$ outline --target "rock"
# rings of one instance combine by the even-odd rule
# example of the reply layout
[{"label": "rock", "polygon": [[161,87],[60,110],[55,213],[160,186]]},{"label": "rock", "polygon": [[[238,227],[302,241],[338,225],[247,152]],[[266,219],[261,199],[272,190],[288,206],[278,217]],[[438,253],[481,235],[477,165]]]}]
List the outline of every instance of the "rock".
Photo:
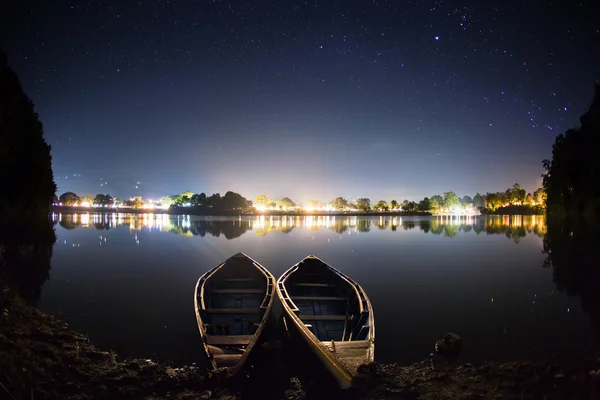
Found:
[{"label": "rock", "polygon": [[458,398],[460,400],[481,400],[485,399],[485,396],[478,394],[469,393],[463,395]]},{"label": "rock", "polygon": [[449,356],[457,356],[460,352],[462,348],[462,339],[457,335],[453,333],[446,333],[443,339],[436,342],[435,345],[435,349],[436,353],[443,354]]},{"label": "rock", "polygon": [[445,380],[446,380],[451,376],[447,373],[440,373],[432,377],[432,379],[440,381]]},{"label": "rock", "polygon": [[488,365],[483,365],[478,368],[477,368],[476,372],[479,374],[485,374],[489,372],[490,368],[490,366]]}]

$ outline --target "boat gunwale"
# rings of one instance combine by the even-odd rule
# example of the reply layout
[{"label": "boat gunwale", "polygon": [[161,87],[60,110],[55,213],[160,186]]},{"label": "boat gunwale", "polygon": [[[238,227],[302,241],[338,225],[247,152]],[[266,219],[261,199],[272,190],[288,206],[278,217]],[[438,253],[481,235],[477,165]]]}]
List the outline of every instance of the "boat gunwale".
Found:
[{"label": "boat gunwale", "polygon": [[[198,328],[199,330],[204,351],[210,362],[213,370],[218,368],[212,353],[208,347],[207,336],[200,313],[201,309],[206,311],[204,299],[205,290],[204,286],[211,276],[224,266],[229,259],[240,255],[251,261],[253,266],[261,272],[267,281],[264,298],[259,309],[265,309],[256,332],[252,335],[253,337],[246,347],[245,351],[241,356],[236,365],[228,367],[234,375],[242,368],[252,349],[263,331],[269,317],[274,300],[274,288],[276,281],[274,276],[262,265],[244,253],[240,252],[222,262],[205,273],[199,278],[196,284],[194,292],[194,306]],[[200,303],[197,299],[200,298]]]},{"label": "boat gunwale", "polygon": [[303,334],[302,336],[328,361],[324,364],[333,374],[343,388],[347,388],[351,386],[353,375],[339,362],[344,358],[334,356],[328,348],[323,344],[324,342],[318,339],[311,330],[307,328],[298,315],[295,313],[299,311],[296,305],[288,294],[286,284],[287,279],[299,269],[299,264],[308,259],[315,259],[322,263],[350,285],[354,289],[360,304],[361,313],[364,312],[363,302],[365,302],[369,313],[369,335],[367,339],[370,343],[367,352],[367,357],[369,362],[374,361],[374,343],[375,339],[374,318],[372,306],[370,301],[364,290],[359,284],[349,277],[327,263],[313,255],[309,255],[301,260],[286,271],[277,281],[277,292],[283,307],[286,313],[292,320],[296,326]]}]

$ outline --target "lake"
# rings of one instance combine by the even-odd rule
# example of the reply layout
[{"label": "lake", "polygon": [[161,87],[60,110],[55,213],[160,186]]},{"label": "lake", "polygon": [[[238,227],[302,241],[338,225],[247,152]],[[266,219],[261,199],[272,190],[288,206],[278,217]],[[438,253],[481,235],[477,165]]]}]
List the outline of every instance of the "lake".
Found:
[{"label": "lake", "polygon": [[544,216],[410,217],[313,217],[309,216],[221,218],[143,214],[53,214],[57,238],[51,261],[50,278],[43,286],[38,306],[42,311],[63,317],[74,327],[87,333],[96,344],[126,357],[143,357],[178,363],[196,362],[200,354],[199,336],[193,308],[193,290],[200,275],[237,252],[244,252],[268,268],[277,278],[288,268],[309,254],[314,254],[351,277],[364,287],[373,305],[376,324],[376,361],[404,363],[421,360],[432,352],[434,343],[448,332],[454,332],[463,338],[462,360],[467,361],[521,359],[551,354],[584,354],[595,348],[595,333],[589,314],[582,307],[582,298],[557,291],[557,270],[548,264],[543,239],[548,232]]}]

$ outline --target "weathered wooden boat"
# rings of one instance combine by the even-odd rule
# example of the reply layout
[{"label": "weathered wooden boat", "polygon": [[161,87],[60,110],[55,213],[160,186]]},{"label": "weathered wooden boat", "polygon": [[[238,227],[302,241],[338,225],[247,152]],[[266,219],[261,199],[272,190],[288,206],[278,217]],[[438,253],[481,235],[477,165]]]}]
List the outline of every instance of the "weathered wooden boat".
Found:
[{"label": "weathered wooden boat", "polygon": [[278,294],[283,306],[285,322],[289,329],[296,329],[312,350],[343,388],[351,386],[353,378],[359,374],[358,370],[360,365],[374,361],[374,346],[375,330],[372,306],[366,294],[360,285],[344,274],[312,255],[305,258],[285,272],[279,279],[277,283]]},{"label": "weathered wooden boat", "polygon": [[240,371],[264,329],[270,313],[275,295],[275,277],[264,267],[243,253],[238,253],[212,269],[199,278],[195,289],[194,302],[197,321],[204,349],[213,369],[229,368],[233,375]]}]

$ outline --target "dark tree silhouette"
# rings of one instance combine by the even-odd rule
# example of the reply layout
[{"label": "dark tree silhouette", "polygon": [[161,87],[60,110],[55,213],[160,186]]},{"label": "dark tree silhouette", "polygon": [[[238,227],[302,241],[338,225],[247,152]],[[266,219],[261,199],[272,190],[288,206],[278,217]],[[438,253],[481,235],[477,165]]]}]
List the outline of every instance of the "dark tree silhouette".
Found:
[{"label": "dark tree silhouette", "polygon": [[580,117],[580,127],[567,130],[564,134],[560,134],[556,137],[552,150],[552,159],[542,161],[546,172],[543,176],[543,185],[547,195],[546,205],[549,213],[595,214],[600,216],[600,157],[596,156],[600,143],[600,83],[595,86],[595,94],[591,105],[588,111]]},{"label": "dark tree silhouette", "polygon": [[0,210],[29,211],[48,211],[54,198],[56,187],[53,176],[50,149],[43,136],[43,127],[38,115],[34,110],[34,105],[24,92],[17,76],[13,70],[9,67],[6,55],[0,49],[0,188]]}]

